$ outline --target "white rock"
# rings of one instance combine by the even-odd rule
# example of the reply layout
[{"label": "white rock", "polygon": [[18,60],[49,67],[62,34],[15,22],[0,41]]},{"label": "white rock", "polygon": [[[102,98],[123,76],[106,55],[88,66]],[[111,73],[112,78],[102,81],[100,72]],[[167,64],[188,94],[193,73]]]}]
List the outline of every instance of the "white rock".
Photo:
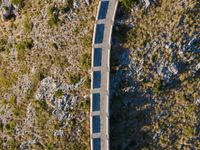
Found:
[{"label": "white rock", "polygon": [[172,63],[168,68],[171,73],[175,75],[178,73],[178,68],[176,64],[174,63]]},{"label": "white rock", "polygon": [[54,132],[54,136],[61,136],[61,138],[64,134],[63,130],[58,130]]},{"label": "white rock", "polygon": [[196,101],[196,104],[199,105],[200,105],[200,99],[199,97]]},{"label": "white rock", "polygon": [[77,0],[73,2],[73,6],[74,8],[78,8],[79,10],[80,6],[80,1],[77,1]]},{"label": "white rock", "polygon": [[38,100],[51,99],[53,96],[56,90],[57,86],[56,82],[52,79],[52,78],[48,77],[46,78],[41,81],[41,85],[40,86],[37,90],[35,96],[36,100]]},{"label": "white rock", "polygon": [[199,62],[195,68],[197,72],[200,68],[200,63]]},{"label": "white rock", "polygon": [[145,4],[145,6],[147,9],[150,5],[150,1],[148,0],[144,0]]},{"label": "white rock", "polygon": [[30,143],[32,142],[28,141],[25,141],[21,143],[19,149],[22,150],[29,150],[30,148]]},{"label": "white rock", "polygon": [[89,5],[90,5],[90,1],[89,0],[85,0],[86,4]]}]

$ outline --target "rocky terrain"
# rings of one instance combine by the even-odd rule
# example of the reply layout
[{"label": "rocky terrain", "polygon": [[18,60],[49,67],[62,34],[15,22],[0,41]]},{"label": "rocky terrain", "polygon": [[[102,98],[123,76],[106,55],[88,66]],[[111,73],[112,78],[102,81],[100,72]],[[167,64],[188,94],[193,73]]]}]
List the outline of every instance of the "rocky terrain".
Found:
[{"label": "rocky terrain", "polygon": [[89,98],[90,78],[89,73],[91,58],[91,44],[93,27],[98,1],[77,0],[0,0],[0,99],[0,149],[4,150],[21,149],[77,149],[89,149]]},{"label": "rocky terrain", "polygon": [[[91,41],[98,0],[78,0],[0,0],[0,129],[0,149],[5,150],[21,149],[20,150],[34,149],[82,150],[89,149],[89,103],[91,48]],[[113,32],[111,65],[111,90],[112,98],[111,102],[110,133],[111,150],[130,150],[151,149],[155,150],[188,149],[198,150],[200,146],[200,77],[200,0],[121,0],[118,10]]]},{"label": "rocky terrain", "polygon": [[112,93],[113,97],[111,103],[111,149],[122,150],[131,150],[148,149],[163,150],[180,149],[184,150],[191,149],[196,150],[200,148],[200,89],[199,91],[200,83],[200,2],[197,0],[165,0],[149,1],[138,1],[122,0],[118,9],[113,36],[112,57],[111,61],[112,65],[111,84]]}]

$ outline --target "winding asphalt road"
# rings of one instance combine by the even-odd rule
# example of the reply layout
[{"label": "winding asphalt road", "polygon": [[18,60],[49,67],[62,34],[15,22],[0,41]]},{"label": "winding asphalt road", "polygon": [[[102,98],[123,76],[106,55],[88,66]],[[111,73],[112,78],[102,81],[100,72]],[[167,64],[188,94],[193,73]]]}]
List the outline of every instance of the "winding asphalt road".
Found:
[{"label": "winding asphalt road", "polygon": [[94,29],[92,48],[92,58],[91,89],[91,97],[90,120],[90,128],[91,146],[91,150],[109,150],[109,144],[110,146],[109,139],[109,89],[110,67],[110,60],[111,42],[112,30],[117,7],[118,3],[118,0],[100,0],[97,13]]}]

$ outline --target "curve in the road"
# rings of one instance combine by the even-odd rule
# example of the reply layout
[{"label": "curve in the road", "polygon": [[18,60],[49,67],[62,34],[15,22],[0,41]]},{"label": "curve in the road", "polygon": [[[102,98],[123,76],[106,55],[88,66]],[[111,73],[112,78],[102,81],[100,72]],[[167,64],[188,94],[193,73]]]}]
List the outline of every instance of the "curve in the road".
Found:
[{"label": "curve in the road", "polygon": [[92,48],[92,62],[91,85],[91,93],[90,124],[91,146],[91,150],[109,150],[109,144],[110,146],[109,139],[109,89],[110,67],[110,60],[111,42],[112,30],[114,22],[117,7],[118,3],[118,0],[100,0],[99,4],[95,23],[94,28]]}]

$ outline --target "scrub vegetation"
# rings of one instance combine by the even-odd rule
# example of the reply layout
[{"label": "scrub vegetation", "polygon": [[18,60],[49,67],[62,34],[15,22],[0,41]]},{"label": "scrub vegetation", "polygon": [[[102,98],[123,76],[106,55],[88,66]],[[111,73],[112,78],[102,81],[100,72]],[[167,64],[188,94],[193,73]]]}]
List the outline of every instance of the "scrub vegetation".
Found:
[{"label": "scrub vegetation", "polygon": [[[200,63],[199,51],[200,49],[200,29],[199,31],[200,4],[198,0],[190,1],[158,0],[146,9],[143,2],[136,3],[131,5],[132,1],[122,1],[119,8],[113,34],[112,63],[111,85],[114,91],[111,103],[111,109],[113,113],[111,116],[111,149],[125,149],[129,150],[136,149],[199,149],[200,143],[198,139],[200,135],[199,129],[200,119],[199,113],[200,97],[199,89],[200,83]],[[124,6],[131,6],[131,11],[124,12]]]},{"label": "scrub vegetation", "polygon": [[64,149],[68,150],[77,149],[89,149],[89,103],[88,99],[90,84],[89,74],[91,61],[91,45],[94,20],[98,4],[97,0],[90,2],[89,6],[84,0],[79,3],[75,0],[59,1],[47,0],[49,1],[33,0],[0,0],[0,98],[0,149],[38,149]]}]

